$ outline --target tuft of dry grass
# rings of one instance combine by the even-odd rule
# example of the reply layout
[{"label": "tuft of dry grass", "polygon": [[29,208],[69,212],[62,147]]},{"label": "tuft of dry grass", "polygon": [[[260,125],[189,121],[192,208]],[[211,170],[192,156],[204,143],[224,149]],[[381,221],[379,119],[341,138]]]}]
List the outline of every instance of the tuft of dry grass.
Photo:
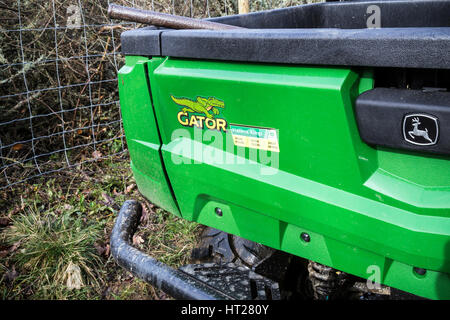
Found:
[{"label": "tuft of dry grass", "polygon": [[35,209],[29,208],[23,212],[12,217],[10,226],[1,234],[5,245],[10,247],[16,246],[14,257],[15,269],[22,270],[21,274],[15,279],[16,282],[32,284],[35,298],[53,298],[58,299],[65,298],[68,290],[80,290],[87,286],[99,286],[102,281],[101,260],[95,250],[94,243],[99,236],[102,228],[102,224],[93,222],[88,223],[67,211],[60,216],[51,211],[44,214]]},{"label": "tuft of dry grass", "polygon": [[71,172],[62,172],[57,175],[51,175],[29,184],[25,183],[11,192],[0,192],[0,294],[3,299],[168,299],[168,296],[133,276],[118,266],[110,255],[109,239],[116,215],[125,199],[136,199],[145,206],[142,222],[133,239],[134,246],[175,268],[188,262],[191,249],[196,245],[199,225],[180,219],[156,206],[140,195],[127,160],[116,159],[85,164]]}]

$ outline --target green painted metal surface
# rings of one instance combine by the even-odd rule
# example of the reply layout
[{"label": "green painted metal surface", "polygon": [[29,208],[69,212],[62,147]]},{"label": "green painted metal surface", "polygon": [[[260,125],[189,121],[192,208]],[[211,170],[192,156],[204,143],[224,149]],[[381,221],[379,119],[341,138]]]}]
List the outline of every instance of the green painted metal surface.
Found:
[{"label": "green painted metal surface", "polygon": [[[371,74],[344,68],[334,68],[252,64],[160,58],[127,57],[127,64],[120,70],[119,81],[121,105],[125,131],[138,186],[143,194],[174,214],[338,269],[422,296],[437,299],[450,299],[450,158],[372,148],[361,141],[354,116],[353,103],[358,94],[373,87]],[[414,274],[413,267],[427,268],[425,276]],[[299,237],[302,232],[310,233],[311,241],[306,243]],[[215,215],[215,208],[222,208],[223,216]]]},{"label": "green painted metal surface", "polygon": [[124,128],[129,152],[132,160],[131,166],[137,183],[142,193],[150,196],[153,201],[163,208],[179,216],[180,216],[179,210],[174,199],[170,186],[166,178],[165,169],[161,159],[161,140],[156,123],[149,87],[147,68],[153,64],[147,58],[131,57],[126,57],[126,65],[121,68],[118,77],[120,102]]}]

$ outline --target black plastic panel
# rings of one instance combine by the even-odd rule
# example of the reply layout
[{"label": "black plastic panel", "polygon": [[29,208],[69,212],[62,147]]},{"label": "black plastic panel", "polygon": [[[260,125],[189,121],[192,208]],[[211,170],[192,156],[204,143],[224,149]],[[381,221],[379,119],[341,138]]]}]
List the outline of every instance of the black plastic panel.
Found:
[{"label": "black plastic panel", "polygon": [[[450,1],[438,0],[419,0],[415,1],[368,1],[321,3],[255,13],[215,18],[210,20],[251,28],[247,30],[220,31],[202,30],[178,30],[147,28],[124,32],[122,36],[122,52],[127,55],[155,56],[159,55],[186,58],[254,62],[384,67],[425,68],[437,68],[450,69]],[[369,15],[366,10],[372,5],[380,7],[381,29],[367,29],[366,22]]]},{"label": "black plastic panel", "polygon": [[358,29],[366,28],[367,19],[373,12],[367,13],[369,6],[376,5],[380,8],[381,28],[415,27],[450,27],[450,21],[449,17],[450,7],[450,1],[446,0],[398,0],[370,1],[366,0],[364,1],[352,1],[329,3],[319,3],[292,7],[274,10],[252,13],[245,15],[236,15],[210,19],[213,21],[225,23],[253,29],[258,28],[272,29],[273,28],[325,28]]},{"label": "black plastic panel", "polygon": [[121,36],[121,45],[122,51],[125,55],[144,56],[161,56],[160,43],[160,35],[163,30],[151,26],[147,27],[124,32]]},{"label": "black plastic panel", "polygon": [[381,67],[434,68],[450,69],[450,28],[401,28],[397,29],[362,29],[358,30],[338,29],[267,29],[239,30],[221,31],[191,30],[164,32],[161,36],[162,41],[161,52],[163,56],[168,56],[184,58],[207,59],[233,61],[275,63]]},{"label": "black plastic panel", "polygon": [[391,148],[450,155],[450,92],[381,88],[375,88],[360,95],[356,101],[356,116],[360,135],[363,141],[371,145],[389,147]]}]

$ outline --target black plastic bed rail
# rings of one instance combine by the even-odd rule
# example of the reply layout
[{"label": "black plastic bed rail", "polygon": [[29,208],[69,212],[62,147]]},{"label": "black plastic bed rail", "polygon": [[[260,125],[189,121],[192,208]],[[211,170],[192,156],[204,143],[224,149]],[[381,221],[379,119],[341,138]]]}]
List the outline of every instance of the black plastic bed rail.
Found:
[{"label": "black plastic bed rail", "polygon": [[[149,27],[123,32],[121,38],[123,55],[158,56],[180,58],[265,63],[302,64],[312,65],[409,68],[450,69],[450,0],[412,0],[367,1],[329,2],[304,5],[241,15],[236,15],[207,19],[211,21],[246,28],[234,30],[177,30]],[[377,23],[371,25],[374,15]]]}]

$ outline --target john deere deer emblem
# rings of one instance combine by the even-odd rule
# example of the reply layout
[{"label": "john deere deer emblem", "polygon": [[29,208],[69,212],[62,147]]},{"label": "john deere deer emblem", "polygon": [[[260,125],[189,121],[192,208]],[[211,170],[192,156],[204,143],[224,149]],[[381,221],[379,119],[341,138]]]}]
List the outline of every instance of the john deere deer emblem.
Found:
[{"label": "john deere deer emblem", "polygon": [[205,98],[205,97],[198,96],[193,100],[182,97],[176,97],[171,95],[172,100],[178,105],[182,107],[177,115],[178,122],[184,126],[196,127],[200,128],[215,129],[219,131],[226,131],[227,123],[225,119],[218,117],[221,111],[225,106],[223,101],[214,97]]},{"label": "john deere deer emblem", "polygon": [[403,123],[403,133],[404,139],[408,142],[412,144],[424,146],[428,145],[432,145],[436,144],[438,137],[438,122],[436,117],[430,115],[420,114],[412,114],[405,116]]}]

